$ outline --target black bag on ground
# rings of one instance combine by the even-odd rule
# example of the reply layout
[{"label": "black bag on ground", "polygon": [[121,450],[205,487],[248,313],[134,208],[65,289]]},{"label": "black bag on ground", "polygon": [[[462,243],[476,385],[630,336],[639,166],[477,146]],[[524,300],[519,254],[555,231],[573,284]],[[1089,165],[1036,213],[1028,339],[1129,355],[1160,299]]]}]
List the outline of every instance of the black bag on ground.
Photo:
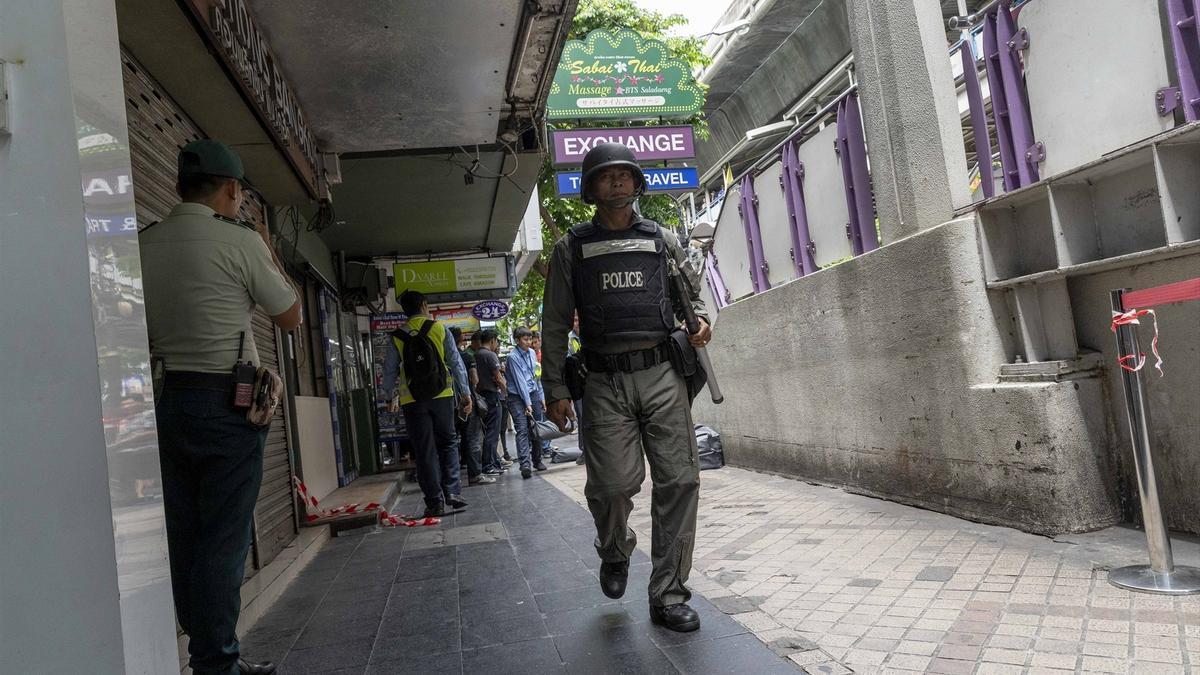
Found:
[{"label": "black bag on ground", "polygon": [[695,434],[699,451],[699,465],[701,470],[723,468],[725,462],[720,434],[711,428],[703,425],[695,425]]},{"label": "black bag on ground", "polygon": [[409,333],[406,329],[397,330],[393,334],[403,345],[401,356],[402,367],[407,387],[415,400],[421,401],[432,400],[446,389],[448,381],[447,369],[435,345],[428,335],[435,322],[427,319],[416,333]]},{"label": "black bag on ground", "polygon": [[576,461],[582,455],[582,451],[577,447],[566,447],[554,451],[550,459],[551,464],[558,464],[572,462]]}]

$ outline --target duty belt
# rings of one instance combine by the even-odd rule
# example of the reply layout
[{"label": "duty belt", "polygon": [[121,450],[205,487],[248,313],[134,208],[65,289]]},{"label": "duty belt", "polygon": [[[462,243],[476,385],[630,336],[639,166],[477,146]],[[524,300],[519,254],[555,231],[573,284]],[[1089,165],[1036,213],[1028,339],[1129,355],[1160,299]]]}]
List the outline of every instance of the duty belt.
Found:
[{"label": "duty belt", "polygon": [[164,378],[164,386],[176,389],[201,389],[227,391],[232,391],[233,379],[231,374],[208,373],[185,371],[166,371]]},{"label": "duty belt", "polygon": [[586,350],[583,353],[585,364],[589,371],[598,372],[633,372],[647,369],[670,361],[670,349],[668,341],[647,349],[617,354],[601,354]]}]

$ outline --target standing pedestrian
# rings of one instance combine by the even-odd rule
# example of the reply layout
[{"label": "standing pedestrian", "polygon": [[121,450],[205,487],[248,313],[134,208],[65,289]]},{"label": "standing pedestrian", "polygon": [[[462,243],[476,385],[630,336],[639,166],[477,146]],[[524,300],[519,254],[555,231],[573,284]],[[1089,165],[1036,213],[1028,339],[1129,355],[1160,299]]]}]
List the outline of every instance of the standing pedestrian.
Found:
[{"label": "standing pedestrian", "polygon": [[178,621],[189,638],[190,667],[198,675],[275,672],[273,663],[252,664],[241,657],[236,628],[241,606],[240,591],[250,542],[254,508],[262,478],[266,429],[247,422],[246,407],[235,407],[236,364],[260,364],[250,322],[256,305],[261,306],[277,326],[289,332],[302,322],[299,296],[271,248],[265,225],[258,229],[238,219],[244,197],[242,161],[230,147],[210,139],[188,143],[179,154],[177,191],[182,200],[163,221],[147,227],[139,234],[150,353],[164,380],[156,410],[173,597]]},{"label": "standing pedestrian", "polygon": [[[512,428],[512,418],[505,400],[507,396],[507,383],[505,388],[501,389],[502,402],[501,409],[501,417],[499,437],[500,445],[503,451],[501,459],[501,465],[507,468],[514,463],[514,459],[509,451],[508,444],[508,433]],[[507,381],[507,355],[501,356],[499,351],[495,352],[500,358],[500,371]]]},{"label": "standing pedestrian", "polygon": [[486,408],[480,415],[483,432],[481,455],[484,474],[490,476],[500,476],[505,470],[497,453],[497,447],[501,432],[500,428],[502,403],[501,392],[506,392],[507,384],[500,370],[500,363],[497,353],[499,349],[499,342],[497,332],[488,328],[476,334],[478,338],[478,346],[475,357],[478,376],[477,390]]},{"label": "standing pedestrian", "polygon": [[443,324],[432,319],[424,294],[406,289],[399,297],[402,310],[408,317],[405,328],[395,331],[387,345],[383,373],[383,390],[390,400],[389,410],[393,413],[402,409],[413,452],[418,478],[426,505],[424,517],[444,516],[446,506],[459,511],[468,505],[461,497],[459,446],[455,423],[457,405],[469,414],[473,406],[464,366],[451,334]]},{"label": "standing pedestrian", "polygon": [[[597,529],[596,548],[602,562],[599,573],[602,591],[612,599],[623,596],[636,537],[627,521],[645,476],[643,453],[649,461],[653,483],[651,559],[653,568],[648,589],[651,621],[681,633],[699,629],[699,615],[686,604],[692,595],[686,587],[694,549],[699,483],[698,461],[686,381],[671,363],[670,335],[681,320],[671,303],[668,257],[682,266],[686,256],[676,240],[655,222],[641,217],[632,206],[645,189],[645,179],[630,150],[623,145],[604,143],[590,150],[583,161],[582,198],[597,209],[591,221],[576,225],[554,248],[545,292],[543,322],[546,344],[544,367],[551,419],[564,430],[575,411],[563,377],[568,335],[577,308],[588,379],[582,431],[587,443],[585,495]],[[693,346],[706,344],[711,332],[703,316],[699,332],[690,338]],[[691,298],[679,298],[704,315],[703,301],[694,291]]]},{"label": "standing pedestrian", "polygon": [[506,405],[513,422],[522,477],[528,479],[532,474],[532,469],[545,470],[547,466],[541,461],[541,443],[534,443],[530,431],[531,422],[535,419],[536,406],[545,406],[540,384],[534,375],[534,358],[532,348],[532,332],[523,326],[514,331],[514,341],[518,344],[509,354],[507,361],[507,382],[508,394]]},{"label": "standing pedestrian", "polygon": [[[456,420],[456,428],[459,435],[461,462],[467,467],[469,485],[493,484],[496,480],[484,474],[481,458],[482,437],[481,432],[481,422],[476,410],[466,411],[460,408]],[[478,379],[474,352],[470,347],[471,341],[464,336],[460,328],[453,326],[449,329],[456,344],[468,376],[468,384],[473,402]]]}]

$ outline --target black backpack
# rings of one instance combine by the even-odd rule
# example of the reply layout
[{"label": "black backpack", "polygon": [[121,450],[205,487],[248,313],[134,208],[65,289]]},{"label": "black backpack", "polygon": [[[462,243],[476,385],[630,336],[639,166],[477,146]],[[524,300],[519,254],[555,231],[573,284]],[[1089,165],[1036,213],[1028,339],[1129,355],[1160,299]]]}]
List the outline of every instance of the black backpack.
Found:
[{"label": "black backpack", "polygon": [[404,329],[398,330],[392,334],[404,345],[401,355],[402,366],[407,386],[415,401],[433,400],[447,388],[447,374],[446,367],[435,345],[428,335],[435,322],[428,319],[415,334]]}]

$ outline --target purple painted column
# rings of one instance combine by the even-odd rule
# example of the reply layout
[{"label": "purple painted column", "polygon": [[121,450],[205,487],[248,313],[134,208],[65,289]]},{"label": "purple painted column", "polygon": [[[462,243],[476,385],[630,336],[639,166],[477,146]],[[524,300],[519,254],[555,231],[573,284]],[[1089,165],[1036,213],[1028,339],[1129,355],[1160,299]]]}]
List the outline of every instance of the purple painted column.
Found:
[{"label": "purple painted column", "polygon": [[858,255],[877,249],[879,244],[875,221],[875,215],[868,168],[867,155],[857,91],[843,100],[838,107],[838,149],[841,159],[846,197],[850,221],[848,234],[851,238],[853,253]]},{"label": "purple painted column", "polygon": [[782,171],[780,179],[788,211],[792,243],[792,257],[797,276],[802,277],[818,270],[814,258],[815,246],[811,237],[803,188],[804,168],[799,159],[796,144],[789,141],[782,148]]},{"label": "purple painted column", "polygon": [[1003,174],[1003,183],[1005,191],[1012,191],[1020,187],[1015,151],[1013,144],[1008,101],[1006,97],[1000,65],[1001,49],[997,41],[996,26],[993,13],[985,17],[984,32],[984,56],[986,71],[988,75],[990,93]]},{"label": "purple painted column", "polygon": [[1017,166],[1022,186],[1029,185],[1039,180],[1039,173],[1037,165],[1038,153],[1034,148],[1035,143],[1028,97],[1023,77],[1023,70],[1014,41],[1017,35],[1016,27],[1007,3],[1002,2],[995,7],[997,30],[997,39],[1001,47],[1000,67],[1004,75],[1003,82],[1008,103]]},{"label": "purple painted column", "polygon": [[707,273],[707,279],[718,310],[723,309],[728,305],[731,299],[730,294],[724,283],[723,278],[717,265],[716,257],[715,253],[709,253],[705,258],[705,265]]},{"label": "purple painted column", "polygon": [[1037,164],[1041,157],[1041,149],[1035,146],[1028,96],[1015,40],[1017,33],[1008,2],[1002,0],[987,14],[985,20],[985,42],[990,88],[1001,147],[1006,189],[1010,190],[1029,185],[1040,180]]},{"label": "purple painted column", "polygon": [[771,289],[757,214],[757,200],[754,190],[753,176],[748,174],[742,178],[741,187],[741,201],[739,209],[746,236],[751,267],[750,274],[755,294]]},{"label": "purple painted column", "polygon": [[972,41],[964,39],[959,48],[964,70],[964,82],[970,109],[983,193],[986,199],[994,196],[994,176],[992,164],[992,152],[986,118],[986,113],[982,97],[982,93]]},{"label": "purple painted column", "polygon": [[1200,0],[1166,0],[1175,64],[1182,94],[1186,122],[1193,122],[1200,118],[1200,73],[1196,71],[1200,66],[1200,26],[1196,25],[1200,18]]}]

